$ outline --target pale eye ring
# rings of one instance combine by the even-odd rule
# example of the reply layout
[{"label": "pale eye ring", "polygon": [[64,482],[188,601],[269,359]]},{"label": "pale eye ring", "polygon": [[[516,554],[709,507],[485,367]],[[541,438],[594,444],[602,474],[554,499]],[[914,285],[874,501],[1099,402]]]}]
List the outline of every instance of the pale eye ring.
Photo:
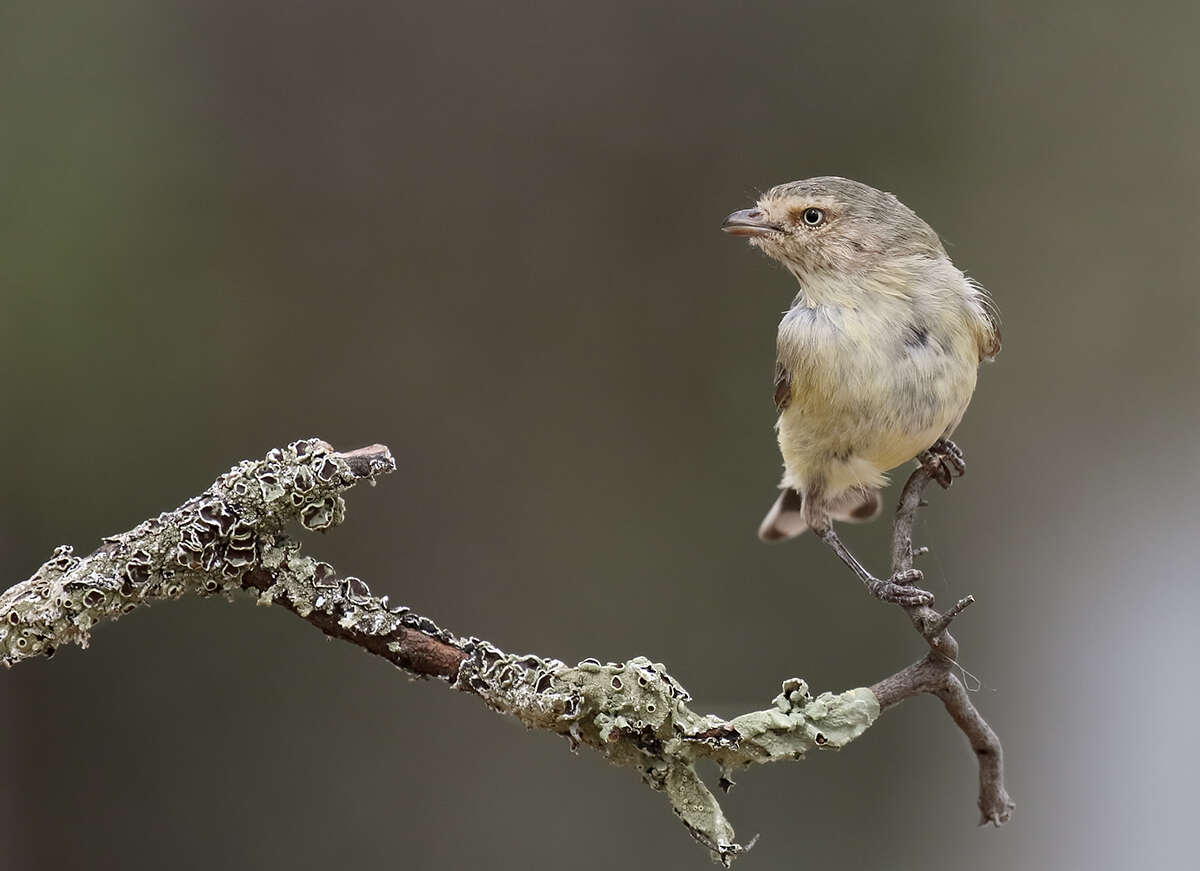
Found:
[{"label": "pale eye ring", "polygon": [[821,225],[825,220],[825,213],[820,208],[810,207],[803,212],[802,217],[804,224],[810,227],[816,227]]}]

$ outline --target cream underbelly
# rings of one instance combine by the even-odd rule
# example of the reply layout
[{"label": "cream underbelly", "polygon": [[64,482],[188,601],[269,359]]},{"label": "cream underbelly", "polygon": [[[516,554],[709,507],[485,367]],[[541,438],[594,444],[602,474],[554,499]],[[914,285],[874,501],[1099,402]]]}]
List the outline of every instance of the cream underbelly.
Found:
[{"label": "cream underbelly", "polygon": [[912,459],[955,426],[965,410],[963,406],[924,429],[914,432],[899,426],[872,428],[848,422],[843,418],[838,422],[824,419],[811,408],[789,408],[778,420],[778,439],[785,469],[782,485],[804,492],[806,485],[821,483],[827,496],[831,497],[851,487],[882,487],[887,483],[886,472]]}]

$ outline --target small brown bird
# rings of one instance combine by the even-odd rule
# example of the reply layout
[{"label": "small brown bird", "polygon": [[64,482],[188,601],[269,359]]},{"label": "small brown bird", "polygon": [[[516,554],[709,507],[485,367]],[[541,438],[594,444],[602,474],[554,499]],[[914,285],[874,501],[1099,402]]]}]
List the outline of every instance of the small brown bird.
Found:
[{"label": "small brown bird", "polygon": [[864,521],[878,515],[886,472],[915,457],[930,468],[944,487],[965,469],[961,452],[948,439],[963,417],[974,390],[979,362],[995,357],[1001,347],[997,316],[986,291],[952,264],[937,234],[893,195],[842,177],[818,177],[772,187],[753,207],[729,214],[721,229],[742,237],[790,270],[800,287],[778,328],[775,391],[778,439],[785,466],[780,495],[761,524],[758,536],[767,542],[789,538],[812,528],[853,569],[876,596],[905,604],[928,604],[933,595],[912,586],[922,576],[916,569],[884,582],[871,576],[833,533],[832,520]]}]

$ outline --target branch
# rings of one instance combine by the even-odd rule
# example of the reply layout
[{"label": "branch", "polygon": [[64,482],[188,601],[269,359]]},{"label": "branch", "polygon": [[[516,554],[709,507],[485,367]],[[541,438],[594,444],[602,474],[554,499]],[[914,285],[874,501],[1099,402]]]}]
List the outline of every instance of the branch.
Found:
[{"label": "branch", "polygon": [[[263,460],[242,462],[216,480],[203,494],[121,535],[106,538],[98,550],[81,559],[65,544],[29,579],[0,594],[0,659],[7,667],[35,656],[48,656],[65,643],[87,647],[91,627],[161,599],[250,591],[261,604],[279,604],[325,633],[374,653],[413,675],[444,680],[453,688],[476,696],[493,709],[602,752],[614,764],[636,768],[646,785],[664,792],[686,829],[726,866],[743,850],[714,795],[696,773],[696,763],[707,759],[719,765],[723,790],[732,786],[732,772],[752,764],[798,759],[812,748],[838,749],[863,733],[884,709],[919,691],[937,694],[967,733],[979,732],[978,753],[994,752],[998,785],[999,745],[949,671],[929,657],[873,687],[812,696],[803,680],[789,679],[771,707],[729,719],[692,712],[689,693],[660,665],[640,656],[618,664],[587,660],[574,666],[542,656],[509,654],[481,638],[456,636],[407,608],[372,595],[365,583],[305,554],[283,530],[294,520],[308,530],[328,529],[345,519],[344,491],[396,468],[388,449],[379,444],[343,454],[312,438],[269,453]],[[942,626],[935,648],[945,653],[954,642]]]},{"label": "branch", "polygon": [[[952,671],[959,654],[958,643],[948,630],[952,621],[975,601],[970,595],[960,600],[943,614],[928,605],[903,606],[916,630],[930,647],[929,652],[924,658],[905,669],[875,684],[871,689],[883,711],[916,694],[926,693],[938,696],[954,721],[968,738],[979,765],[980,788],[978,804],[981,814],[980,824],[1002,825],[1010,820],[1014,806],[1004,787],[1002,746],[997,736],[973,704],[963,684]],[[923,464],[911,474],[902,491],[893,526],[892,575],[912,569],[915,553],[911,536],[917,512],[925,504],[921,496],[936,475]],[[948,487],[950,478],[946,476],[943,486]]]}]

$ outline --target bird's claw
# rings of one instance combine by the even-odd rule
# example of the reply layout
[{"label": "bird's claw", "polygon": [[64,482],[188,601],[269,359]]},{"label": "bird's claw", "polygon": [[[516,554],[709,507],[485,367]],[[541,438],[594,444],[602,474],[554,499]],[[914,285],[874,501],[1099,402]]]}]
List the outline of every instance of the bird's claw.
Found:
[{"label": "bird's claw", "polygon": [[878,580],[869,586],[871,594],[884,601],[891,602],[906,607],[917,607],[933,604],[934,594],[914,586],[915,583],[923,578],[923,573],[916,569],[909,569],[895,573],[888,581]]},{"label": "bird's claw", "polygon": [[923,579],[923,572],[918,569],[912,568],[897,572],[891,577],[891,582],[901,586],[910,586]]},{"label": "bird's claw", "polygon": [[964,476],[966,469],[965,459],[962,450],[949,439],[939,439],[929,448],[918,455],[918,461],[930,474],[933,479],[944,489],[949,488],[954,478]]}]

